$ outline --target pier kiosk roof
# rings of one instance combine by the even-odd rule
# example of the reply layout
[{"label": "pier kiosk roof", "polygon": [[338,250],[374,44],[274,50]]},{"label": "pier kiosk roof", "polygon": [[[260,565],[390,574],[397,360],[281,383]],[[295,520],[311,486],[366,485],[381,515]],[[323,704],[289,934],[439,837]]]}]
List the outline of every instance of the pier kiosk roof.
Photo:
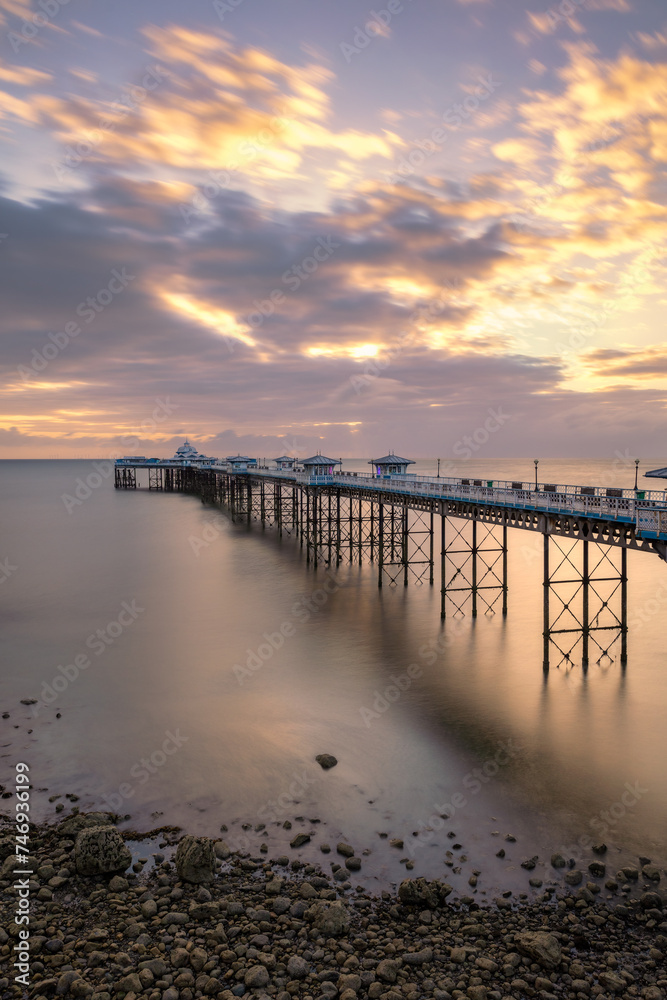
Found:
[{"label": "pier kiosk roof", "polygon": [[318,454],[310,458],[302,460],[301,464],[306,472],[311,475],[333,475],[334,467],[341,465],[341,461],[329,458]]},{"label": "pier kiosk roof", "polygon": [[255,468],[257,464],[257,460],[246,456],[237,455],[235,456],[227,456],[226,461],[233,471],[247,471],[248,467]]},{"label": "pier kiosk roof", "polygon": [[392,453],[390,453],[382,458],[370,460],[368,464],[372,465],[378,475],[406,474],[408,465],[416,463],[412,460],[402,458]]},{"label": "pier kiosk roof", "polygon": [[285,456],[281,456],[281,457],[273,459],[278,469],[292,470],[297,460],[295,457]]},{"label": "pier kiosk roof", "polygon": [[643,475],[648,478],[660,478],[667,479],[667,468],[660,468],[662,469],[653,470],[648,472]]}]

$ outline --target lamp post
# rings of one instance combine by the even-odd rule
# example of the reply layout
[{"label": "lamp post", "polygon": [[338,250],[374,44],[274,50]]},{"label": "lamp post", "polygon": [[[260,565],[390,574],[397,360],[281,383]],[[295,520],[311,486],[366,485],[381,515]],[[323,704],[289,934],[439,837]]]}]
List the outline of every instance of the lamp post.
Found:
[{"label": "lamp post", "polygon": [[638,489],[638,469],[640,462],[640,460],[636,458],[634,461],[635,461],[635,475],[634,490],[637,491]]},{"label": "lamp post", "polygon": [[538,492],[538,466],[539,460],[535,458],[534,462],[535,470],[535,483],[534,490]]},{"label": "lamp post", "polygon": [[441,461],[439,457],[437,460],[437,478],[440,478],[440,463]]}]

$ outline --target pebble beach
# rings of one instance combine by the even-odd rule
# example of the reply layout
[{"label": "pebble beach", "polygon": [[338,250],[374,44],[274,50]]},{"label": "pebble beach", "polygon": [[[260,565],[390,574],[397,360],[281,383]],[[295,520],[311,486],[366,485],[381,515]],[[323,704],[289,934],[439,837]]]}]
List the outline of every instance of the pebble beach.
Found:
[{"label": "pebble beach", "polygon": [[[30,837],[29,950],[21,952],[17,879],[11,826],[6,818],[0,828],[2,920],[0,934],[0,996],[10,998],[90,997],[94,1000],[194,1000],[199,997],[351,1000],[368,997],[372,1000],[551,998],[630,997],[659,1000],[667,995],[667,918],[660,884],[664,873],[647,863],[609,875],[602,857],[581,872],[555,854],[554,880],[537,895],[507,893],[483,902],[456,894],[445,881],[405,878],[395,890],[373,895],[355,882],[354,852],[348,844],[335,845],[327,867],[302,862],[294,852],[273,859],[231,852],[224,840],[190,837],[172,827],[150,832],[151,848],[157,836],[160,849],[129,864],[142,843],[137,834],[119,833],[110,814],[73,812],[56,825],[33,826]],[[17,954],[27,968],[19,983],[14,965]]]}]

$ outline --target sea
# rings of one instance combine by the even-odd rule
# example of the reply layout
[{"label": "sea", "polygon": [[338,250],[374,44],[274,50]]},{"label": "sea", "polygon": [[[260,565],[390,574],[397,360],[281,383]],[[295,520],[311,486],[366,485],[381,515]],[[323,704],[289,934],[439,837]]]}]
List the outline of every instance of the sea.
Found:
[{"label": "sea", "polygon": [[[661,867],[667,862],[667,664],[664,623],[667,604],[667,565],[653,553],[629,551],[627,663],[611,630],[598,633],[585,670],[572,632],[560,635],[543,670],[542,535],[528,531],[508,530],[508,607],[440,616],[439,554],[434,579],[379,587],[377,563],[309,566],[299,540],[260,525],[233,524],[228,513],[187,494],[114,490],[111,462],[99,461],[5,461],[0,463],[1,783],[11,793],[14,768],[19,761],[30,767],[33,820],[55,823],[75,809],[116,812],[123,830],[147,832],[169,827],[225,840],[232,849],[271,859],[283,854],[311,863],[341,863],[335,847],[341,840],[353,846],[363,865],[351,880],[377,891],[390,889],[408,875],[447,879],[458,894],[490,898],[503,891],[534,893],[528,879],[558,880],[550,855],[559,853],[585,871],[593,845],[606,844],[608,874],[646,858]],[[541,482],[633,487],[635,462],[620,455],[608,460],[543,460]],[[461,463],[455,475],[530,481],[535,473],[532,459],[473,459]],[[599,552],[609,606],[619,598],[613,582],[619,551]],[[410,469],[420,475],[436,474],[436,459],[423,459]],[[368,471],[367,460],[343,459],[343,471]],[[326,770],[315,759],[331,753],[338,763]],[[289,844],[301,832],[311,838],[297,849]],[[5,797],[0,810],[10,815],[13,799]],[[639,472],[665,463],[658,457]]]}]

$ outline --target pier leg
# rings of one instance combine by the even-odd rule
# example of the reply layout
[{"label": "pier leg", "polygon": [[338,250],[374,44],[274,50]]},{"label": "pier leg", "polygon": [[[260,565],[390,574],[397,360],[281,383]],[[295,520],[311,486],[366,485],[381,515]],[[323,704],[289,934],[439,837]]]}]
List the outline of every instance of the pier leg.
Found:
[{"label": "pier leg", "polygon": [[507,535],[507,524],[503,525],[502,540],[502,546],[503,550],[502,557],[502,588],[503,592],[502,599],[502,612],[503,616],[507,616],[508,582],[508,558]]},{"label": "pier leg", "polygon": [[583,544],[582,595],[583,604],[582,611],[582,666],[585,672],[589,665],[589,631],[590,627],[589,608],[589,587],[590,583],[589,560],[589,544],[587,540],[583,540]]},{"label": "pier leg", "polygon": [[384,505],[381,501],[378,505],[379,509],[378,513],[379,519],[378,546],[378,587],[382,589],[383,581],[383,570],[384,548]]},{"label": "pier leg", "polygon": [[622,547],[621,554],[621,664],[624,668],[627,662],[627,639],[628,633],[627,610],[627,587],[628,583],[627,568],[627,549]]},{"label": "pier leg", "polygon": [[441,513],[441,619],[446,618],[446,539],[445,535],[446,529],[446,515]]},{"label": "pier leg", "polygon": [[544,531],[543,538],[543,670],[548,673],[549,667],[549,651],[550,635],[549,630],[550,620],[549,616],[550,612],[549,604],[550,586],[549,551],[549,534]]},{"label": "pier leg", "polygon": [[478,549],[477,540],[477,521],[473,519],[472,524],[472,611],[472,618],[477,617],[477,571],[478,567],[477,562]]}]

